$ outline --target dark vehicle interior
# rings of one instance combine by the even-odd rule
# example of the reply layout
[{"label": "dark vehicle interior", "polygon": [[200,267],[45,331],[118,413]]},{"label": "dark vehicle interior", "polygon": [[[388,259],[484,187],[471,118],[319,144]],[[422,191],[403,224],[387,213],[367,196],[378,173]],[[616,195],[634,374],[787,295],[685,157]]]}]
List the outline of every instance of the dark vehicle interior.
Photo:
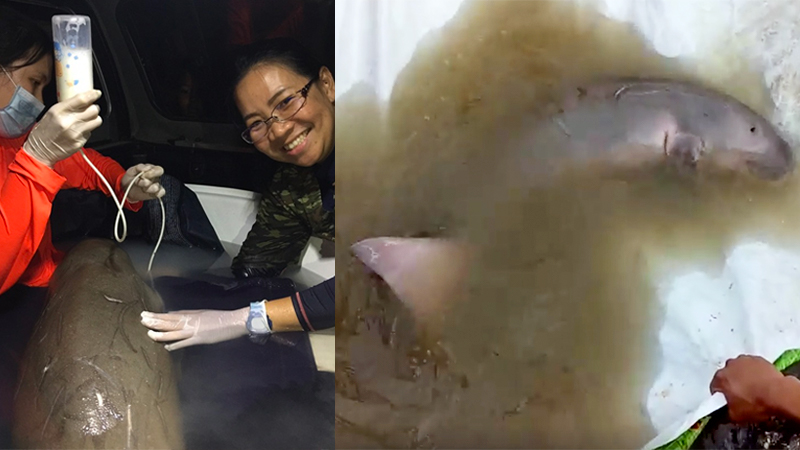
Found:
[{"label": "dark vehicle interior", "polygon": [[[0,4],[25,14],[49,30],[53,14],[79,14],[91,17],[95,88],[104,92],[99,102],[104,125],[94,131],[86,146],[118,161],[125,168],[145,162],[162,166],[166,173],[186,184],[232,188],[262,193],[278,165],[240,138],[243,127],[232,99],[234,57],[247,45],[274,37],[292,37],[309,49],[334,74],[334,0],[0,0]],[[201,449],[333,448],[334,444],[333,373],[316,371],[307,338],[290,336],[291,346],[275,343],[257,346],[244,339],[213,346],[200,346],[173,353],[183,375],[179,382],[186,448]],[[107,197],[64,189],[55,199],[51,220],[55,245],[90,237],[111,238],[116,208]],[[220,306],[206,292],[187,299],[185,304],[167,304],[167,309],[192,308],[234,309],[248,304],[249,299]],[[128,211],[131,242],[146,235],[147,221]],[[56,102],[56,83],[50,83],[43,94],[47,108]],[[271,285],[276,294],[290,292],[296,288],[290,281]],[[2,431],[10,425],[0,422],[0,449],[9,445]],[[0,421],[8,421],[7,411],[0,411]],[[211,244],[206,248],[220,252]]]}]

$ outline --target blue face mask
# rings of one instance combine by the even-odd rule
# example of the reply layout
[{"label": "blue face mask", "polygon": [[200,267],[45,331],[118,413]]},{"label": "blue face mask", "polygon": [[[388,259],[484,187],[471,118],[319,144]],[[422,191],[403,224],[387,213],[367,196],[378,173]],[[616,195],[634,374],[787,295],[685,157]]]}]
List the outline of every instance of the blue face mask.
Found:
[{"label": "blue face mask", "polygon": [[7,138],[16,138],[21,136],[28,132],[33,126],[37,118],[44,109],[44,104],[26,90],[16,84],[4,68],[3,71],[16,87],[15,91],[8,106],[4,108],[0,109],[0,136]]}]

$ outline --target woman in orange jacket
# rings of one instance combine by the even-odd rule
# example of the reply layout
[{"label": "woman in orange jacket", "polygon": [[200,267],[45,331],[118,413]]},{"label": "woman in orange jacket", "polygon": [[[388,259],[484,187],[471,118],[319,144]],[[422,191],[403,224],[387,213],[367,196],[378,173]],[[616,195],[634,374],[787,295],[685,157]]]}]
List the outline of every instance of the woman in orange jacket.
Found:
[{"label": "woman in orange jacket", "polygon": [[[86,92],[52,106],[36,124],[36,119],[45,108],[42,92],[53,78],[53,43],[48,33],[26,18],[9,9],[0,7],[0,448],[10,448],[10,413],[19,359],[44,304],[47,285],[62,256],[52,245],[49,221],[54,198],[61,188],[75,188],[108,192],[101,180],[79,153],[92,131],[102,124],[98,107],[93,104],[101,96],[99,91]],[[141,201],[161,197],[165,193],[158,181],[163,172],[161,167],[141,163],[125,171],[117,162],[89,149],[84,149],[86,155],[101,172],[120,198],[139,173],[143,172],[129,192],[126,208],[136,211],[141,207]]]},{"label": "woman in orange jacket", "polygon": [[[42,91],[53,77],[52,38],[33,22],[11,10],[2,8],[0,12],[0,295],[18,283],[34,287],[46,287],[62,255],[54,248],[51,240],[49,220],[54,197],[62,187],[102,191],[108,196],[107,188],[78,152],[86,142],[92,131],[102,124],[98,106],[93,104],[102,94],[94,89],[52,106],[37,124],[36,119],[44,109]],[[142,163],[125,171],[117,162],[90,149],[84,149],[85,153],[114,188],[119,199],[138,173],[144,172],[129,193],[126,208],[135,211],[141,207],[141,201],[160,197],[165,194],[157,180],[164,173],[161,167]]]}]

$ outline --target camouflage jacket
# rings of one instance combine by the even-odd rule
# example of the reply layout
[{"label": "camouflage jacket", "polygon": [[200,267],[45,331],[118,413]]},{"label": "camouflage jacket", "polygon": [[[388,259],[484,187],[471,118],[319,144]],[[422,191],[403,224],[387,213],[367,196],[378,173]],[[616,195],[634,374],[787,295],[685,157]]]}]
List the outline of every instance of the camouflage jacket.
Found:
[{"label": "camouflage jacket", "polygon": [[278,276],[289,264],[299,264],[299,258],[310,237],[317,237],[334,242],[335,218],[335,209],[333,205],[334,174],[333,161],[335,155],[331,154],[322,167],[306,168],[288,165],[279,169],[274,176],[270,187],[263,195],[257,215],[256,221],[247,236],[238,255],[233,261],[232,270],[236,277],[262,276],[271,277]]}]

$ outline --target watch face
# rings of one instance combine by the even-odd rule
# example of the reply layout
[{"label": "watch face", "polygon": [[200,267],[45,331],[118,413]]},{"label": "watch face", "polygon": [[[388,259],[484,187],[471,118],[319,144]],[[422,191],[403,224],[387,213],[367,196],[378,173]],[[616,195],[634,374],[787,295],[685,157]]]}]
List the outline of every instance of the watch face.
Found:
[{"label": "watch face", "polygon": [[266,314],[263,302],[255,302],[251,303],[250,312],[247,320],[246,327],[251,334],[267,334],[271,332],[271,324]]},{"label": "watch face", "polygon": [[259,334],[268,332],[269,330],[267,326],[266,322],[262,317],[259,316],[251,318],[250,323],[249,330],[254,333],[259,333]]},{"label": "watch face", "polygon": [[264,314],[260,314],[256,311],[251,311],[247,321],[247,328],[250,333],[255,334],[262,334],[269,333],[271,330],[266,318]]}]

